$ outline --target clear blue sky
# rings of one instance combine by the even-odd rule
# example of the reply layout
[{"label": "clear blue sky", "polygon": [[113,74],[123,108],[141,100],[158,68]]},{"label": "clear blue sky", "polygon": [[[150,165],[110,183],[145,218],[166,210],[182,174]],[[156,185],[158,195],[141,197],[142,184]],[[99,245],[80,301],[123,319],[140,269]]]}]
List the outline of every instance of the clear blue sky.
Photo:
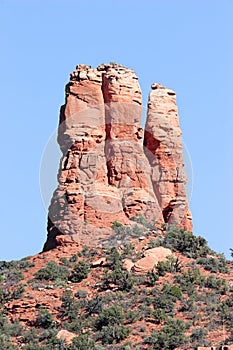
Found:
[{"label": "clear blue sky", "polygon": [[1,48],[0,67],[1,125],[1,170],[0,174],[1,194],[1,231],[0,260],[16,259],[36,253],[40,251],[46,238],[47,213],[41,199],[39,182],[40,162],[44,148],[57,126],[59,107],[64,101],[64,86],[68,80],[70,72],[80,63],[96,66],[103,62],[113,61],[134,68],[140,80],[145,106],[151,82],[159,82],[175,90],[177,95],[183,138],[190,154],[194,173],[191,205],[194,221],[194,233],[206,237],[212,249],[229,254],[229,248],[233,246],[233,226],[232,222],[233,202],[233,167],[232,163],[233,141],[233,123],[232,119],[233,103],[233,21],[233,2],[229,0],[216,1],[212,0],[146,0],[142,1],[128,0],[107,1],[33,0],[0,0],[0,42]]}]

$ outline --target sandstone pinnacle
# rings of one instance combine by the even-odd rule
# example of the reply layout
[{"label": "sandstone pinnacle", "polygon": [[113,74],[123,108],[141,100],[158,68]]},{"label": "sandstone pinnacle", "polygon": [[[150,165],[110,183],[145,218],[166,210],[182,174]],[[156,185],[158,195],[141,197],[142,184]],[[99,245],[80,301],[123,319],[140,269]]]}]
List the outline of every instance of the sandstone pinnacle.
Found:
[{"label": "sandstone pinnacle", "polygon": [[188,230],[192,231],[192,218],[189,210],[185,186],[186,182],[182,153],[182,143],[175,92],[159,84],[152,84],[148,102],[147,117],[144,133],[141,126],[142,106],[142,95],[137,76],[133,70],[117,64],[103,64],[96,68],[80,64],[70,75],[70,80],[66,87],[66,95],[65,104],[61,107],[58,131],[58,142],[63,153],[58,174],[58,186],[53,195],[49,209],[48,220],[48,237],[43,250],[48,250],[56,246],[56,236],[65,235],[76,242],[95,245],[113,234],[111,227],[115,220],[123,224],[130,224],[132,218],[142,215],[151,222],[160,224],[165,223],[175,224]]}]

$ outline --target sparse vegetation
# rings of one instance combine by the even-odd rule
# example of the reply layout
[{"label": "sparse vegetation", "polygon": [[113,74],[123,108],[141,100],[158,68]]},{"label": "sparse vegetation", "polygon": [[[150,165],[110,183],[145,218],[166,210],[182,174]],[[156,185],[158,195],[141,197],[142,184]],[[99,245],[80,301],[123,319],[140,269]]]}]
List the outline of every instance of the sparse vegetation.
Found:
[{"label": "sparse vegetation", "polygon": [[88,274],[90,270],[89,266],[83,261],[79,261],[74,267],[70,274],[69,279],[72,282],[77,283],[81,281],[86,278],[87,278]]},{"label": "sparse vegetation", "polygon": [[[137,226],[124,226],[116,221],[113,225],[119,244],[112,248],[92,248],[85,246],[79,250],[63,254],[61,249],[60,257],[56,255],[54,260],[46,257],[47,265],[40,256],[40,267],[26,259],[19,262],[0,263],[0,307],[1,311],[0,322],[0,349],[16,350],[21,347],[25,350],[83,350],[133,350],[156,349],[171,350],[177,347],[186,348],[208,345],[220,345],[220,340],[211,340],[212,334],[220,334],[224,328],[227,343],[233,342],[232,330],[233,326],[233,289],[229,282],[233,267],[231,262],[226,260],[223,255],[213,253],[207,246],[205,240],[183,230],[172,227],[168,228],[164,236],[158,235],[156,228],[141,216],[135,220]],[[126,258],[135,262],[142,258],[145,250],[160,245],[170,248],[173,254],[164,261],[160,261],[154,269],[146,272],[125,271],[124,262]],[[64,329],[75,334],[71,345],[56,337],[58,329]],[[105,263],[92,267],[93,256],[105,258]],[[22,318],[24,303],[29,311],[28,320]],[[137,338],[137,345],[131,340]],[[142,238],[138,233],[143,231]],[[23,320],[18,322],[17,317]]]},{"label": "sparse vegetation", "polygon": [[65,282],[68,280],[68,275],[69,271],[67,267],[62,265],[58,265],[55,261],[51,261],[45,266],[47,267],[38,270],[34,275],[35,279],[39,280],[52,281],[61,280]]},{"label": "sparse vegetation", "polygon": [[211,253],[212,252],[207,245],[207,241],[203,237],[197,236],[190,232],[185,231],[185,229],[180,229],[175,226],[171,226],[167,228],[164,238],[158,240],[157,244],[172,249],[173,251],[177,251],[191,258],[197,258]]}]

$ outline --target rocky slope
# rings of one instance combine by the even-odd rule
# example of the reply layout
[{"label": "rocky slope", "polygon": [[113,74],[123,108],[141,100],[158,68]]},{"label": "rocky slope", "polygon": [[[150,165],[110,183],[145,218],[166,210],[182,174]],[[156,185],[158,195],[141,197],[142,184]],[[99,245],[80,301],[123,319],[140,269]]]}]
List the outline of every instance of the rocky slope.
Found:
[{"label": "rocky slope", "polygon": [[43,250],[54,248],[56,235],[68,235],[76,242],[95,245],[112,236],[111,224],[116,220],[124,224],[130,224],[132,218],[140,214],[145,216],[150,222],[175,224],[188,230],[192,231],[192,221],[185,189],[186,180],[182,155],[182,146],[175,92],[158,84],[153,84],[148,103],[148,109],[144,135],[141,126],[142,102],[142,96],[137,76],[133,70],[116,64],[103,64],[95,69],[84,65],[79,65],[71,75],[70,80],[66,87],[66,98],[65,105],[61,107],[60,119],[58,133],[58,141],[63,154],[60,165],[58,177],[59,184],[54,193],[49,210],[48,225],[48,238]]},{"label": "rocky slope", "polygon": [[[175,227],[169,227],[163,235],[148,221],[140,216],[131,228],[115,223],[113,227],[116,237],[123,242],[118,248],[96,248],[84,246],[75,242],[66,235],[56,236],[57,248],[14,262],[0,262],[0,349],[17,350],[100,350],[193,349],[197,347],[201,350],[226,345],[223,349],[230,350],[233,346],[233,264],[225,259],[223,255],[215,253],[208,248],[204,239]],[[130,236],[130,244],[123,240]]]}]

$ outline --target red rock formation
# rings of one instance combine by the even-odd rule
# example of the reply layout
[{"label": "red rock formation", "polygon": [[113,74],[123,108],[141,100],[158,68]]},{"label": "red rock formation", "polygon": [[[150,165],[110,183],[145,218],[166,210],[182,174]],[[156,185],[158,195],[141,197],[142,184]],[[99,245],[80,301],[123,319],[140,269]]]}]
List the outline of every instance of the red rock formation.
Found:
[{"label": "red rock formation", "polygon": [[68,235],[75,241],[90,244],[96,244],[103,239],[112,236],[111,225],[116,220],[122,223],[129,223],[132,217],[141,214],[151,221],[177,223],[189,229],[191,221],[188,215],[188,209],[185,188],[185,179],[183,166],[182,153],[181,133],[178,122],[177,109],[175,102],[175,93],[159,85],[154,85],[150,97],[145,136],[145,153],[143,149],[141,121],[142,102],[141,92],[136,75],[133,70],[114,64],[107,65],[103,64],[96,69],[80,64],[70,76],[70,81],[66,87],[66,103],[61,108],[58,136],[58,141],[63,154],[60,165],[58,177],[59,184],[54,193],[49,210],[48,229],[48,239],[43,250],[50,249],[57,245],[55,237],[59,235]]},{"label": "red rock formation", "polygon": [[106,71],[103,75],[103,83],[102,87],[105,105],[106,131],[106,144],[105,148],[108,170],[108,176],[109,184],[118,188],[120,193],[124,212],[126,217],[130,218],[138,215],[143,212],[145,216],[154,219],[161,218],[161,210],[154,194],[150,176],[151,169],[143,151],[142,142],[142,130],[141,125],[142,103],[141,92],[138,80],[133,70],[119,66],[110,67],[106,67]]},{"label": "red rock formation", "polygon": [[164,222],[172,224],[177,224],[191,231],[192,229],[192,220],[188,205],[185,186],[186,184],[186,177],[184,172],[184,168],[182,150],[181,130],[179,125],[178,110],[176,103],[176,96],[175,92],[158,84],[153,84],[149,97],[147,118],[145,130],[144,144],[146,148],[146,153],[152,169],[152,179],[153,187],[163,213]]}]

